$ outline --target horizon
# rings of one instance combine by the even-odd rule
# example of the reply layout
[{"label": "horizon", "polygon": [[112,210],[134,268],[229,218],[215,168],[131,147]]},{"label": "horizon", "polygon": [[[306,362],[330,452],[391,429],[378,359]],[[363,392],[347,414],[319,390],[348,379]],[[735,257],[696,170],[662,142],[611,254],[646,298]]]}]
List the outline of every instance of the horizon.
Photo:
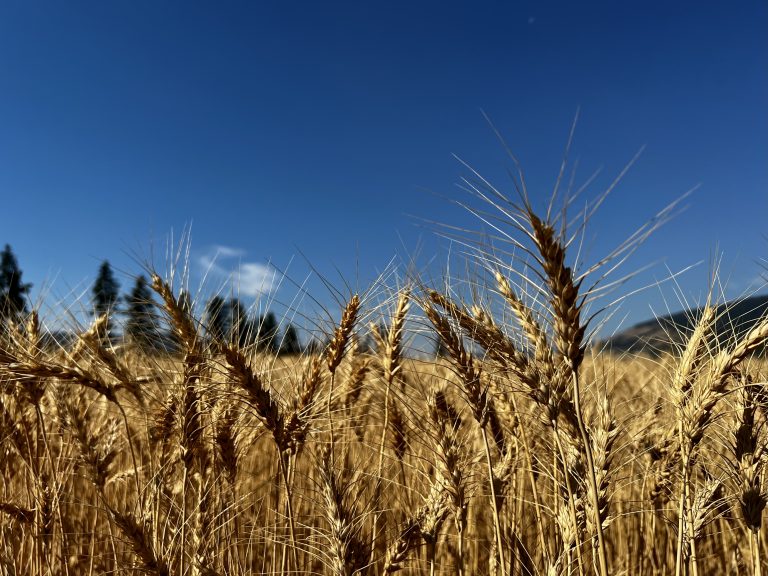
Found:
[{"label": "horizon", "polygon": [[643,154],[593,217],[584,239],[585,263],[595,262],[671,202],[695,188],[682,213],[652,235],[615,277],[655,262],[616,292],[630,295],[603,329],[627,328],[658,313],[675,312],[705,299],[713,269],[719,269],[724,299],[766,291],[768,181],[768,6],[755,1],[727,7],[688,2],[672,6],[655,3],[630,8],[596,1],[588,9],[563,2],[465,5],[458,3],[314,6],[229,2],[214,9],[201,3],[133,3],[129,5],[8,3],[0,9],[0,185],[5,203],[1,243],[12,247],[34,300],[63,315],[84,312],[100,262],[111,261],[124,294],[144,262],[165,271],[167,247],[175,251],[191,228],[190,273],[193,289],[203,283],[202,299],[217,291],[241,296],[258,311],[271,302],[301,318],[310,308],[336,319],[343,295],[367,288],[383,273],[390,287],[406,278],[410,264],[439,283],[445,269],[462,270],[461,245],[440,236],[439,224],[481,232],[488,227],[455,203],[478,205],[456,185],[473,174],[462,160],[513,198],[512,163],[493,131],[498,130],[522,164],[535,207],[545,206],[556,179],[574,118],[580,111],[571,158],[578,163],[576,187],[604,167],[583,200],[595,200],[642,148]]}]

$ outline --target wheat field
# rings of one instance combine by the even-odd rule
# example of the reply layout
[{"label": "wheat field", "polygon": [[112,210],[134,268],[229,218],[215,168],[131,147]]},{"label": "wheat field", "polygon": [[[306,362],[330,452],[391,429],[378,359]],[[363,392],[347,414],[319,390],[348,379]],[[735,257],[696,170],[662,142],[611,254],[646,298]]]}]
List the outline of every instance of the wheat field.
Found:
[{"label": "wheat field", "polygon": [[[761,574],[767,557],[764,528],[768,365],[753,354],[768,338],[768,317],[727,343],[713,337],[718,311],[711,301],[673,352],[656,357],[616,355],[591,344],[590,307],[604,284],[587,280],[603,268],[575,271],[572,240],[553,211],[538,215],[527,202],[504,204],[503,214],[525,256],[505,261],[487,249],[476,260],[485,273],[469,280],[476,289],[470,297],[414,279],[403,283],[371,311],[364,295],[350,294],[324,347],[296,357],[273,357],[206,335],[202,321],[183,303],[171,277],[152,274],[152,286],[181,350],[172,354],[114,345],[104,337],[105,316],[82,330],[73,346],[44,347],[37,313],[6,327],[0,343],[0,570],[3,575],[148,574],[166,575],[323,574],[336,576],[402,574],[499,575]],[[439,336],[442,355],[433,359],[413,354],[406,344],[416,333]],[[643,230],[599,265],[609,267],[646,235]],[[376,344],[371,350],[359,344],[370,333]]]}]

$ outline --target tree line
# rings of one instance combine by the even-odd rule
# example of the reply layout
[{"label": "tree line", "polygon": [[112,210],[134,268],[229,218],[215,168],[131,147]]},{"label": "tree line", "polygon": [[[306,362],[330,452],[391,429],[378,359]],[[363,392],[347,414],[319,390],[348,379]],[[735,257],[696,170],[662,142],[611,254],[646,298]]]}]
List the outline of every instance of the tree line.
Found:
[{"label": "tree line", "polygon": [[[168,331],[163,329],[161,315],[154,298],[148,279],[143,275],[137,276],[130,291],[120,296],[120,286],[109,262],[105,260],[100,265],[96,280],[91,289],[92,314],[96,317],[105,316],[101,337],[108,341],[122,340],[148,348],[173,350],[176,344]],[[206,303],[203,318],[203,329],[208,338],[227,341],[243,347],[253,346],[262,351],[277,354],[296,354],[302,351],[298,330],[290,323],[282,331],[274,313],[270,312],[257,316],[250,313],[238,298],[226,299],[216,294]],[[27,298],[33,285],[22,281],[23,274],[11,248],[7,243],[0,256],[0,330],[4,330],[10,322],[20,322],[28,313]],[[180,296],[182,304],[192,310],[192,302],[188,293],[182,292]],[[115,318],[119,315],[124,317],[121,334],[116,333]]]}]

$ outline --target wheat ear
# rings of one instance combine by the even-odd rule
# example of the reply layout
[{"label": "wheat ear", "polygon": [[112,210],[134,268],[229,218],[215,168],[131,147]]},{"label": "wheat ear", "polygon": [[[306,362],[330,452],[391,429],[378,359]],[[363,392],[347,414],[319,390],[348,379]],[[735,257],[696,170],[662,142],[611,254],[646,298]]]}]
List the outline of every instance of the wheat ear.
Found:
[{"label": "wheat ear", "polygon": [[344,479],[340,477],[334,466],[330,452],[327,448],[321,456],[319,470],[321,489],[329,530],[328,538],[330,546],[330,554],[332,573],[336,576],[352,576],[356,574],[363,574],[368,558],[365,541],[359,532],[359,513],[348,500],[346,494],[348,487]]},{"label": "wheat ear", "polygon": [[331,458],[334,458],[335,443],[332,407],[334,397],[335,379],[336,372],[350,344],[353,330],[356,325],[361,303],[358,295],[354,294],[347,303],[343,311],[339,325],[335,328],[333,337],[325,353],[325,358],[328,370],[331,375],[327,398],[326,407],[329,429],[331,453]]},{"label": "wheat ear", "polygon": [[736,491],[742,519],[749,531],[751,558],[753,565],[753,574],[760,576],[762,572],[760,548],[761,538],[762,516],[768,502],[768,497],[762,484],[765,465],[764,457],[765,443],[761,433],[761,428],[765,423],[764,417],[758,420],[757,406],[753,384],[748,376],[743,376],[737,407],[737,426],[734,433],[731,448],[733,457],[732,464],[738,483]]}]

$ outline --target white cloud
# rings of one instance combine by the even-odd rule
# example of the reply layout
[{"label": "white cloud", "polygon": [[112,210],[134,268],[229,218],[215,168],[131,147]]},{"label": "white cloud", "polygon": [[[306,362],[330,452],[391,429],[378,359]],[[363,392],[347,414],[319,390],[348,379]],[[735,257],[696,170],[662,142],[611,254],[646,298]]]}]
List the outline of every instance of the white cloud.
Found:
[{"label": "white cloud", "polygon": [[241,263],[238,274],[234,279],[241,293],[245,295],[255,297],[264,294],[270,293],[276,286],[276,271],[268,266],[258,263]]},{"label": "white cloud", "polygon": [[245,251],[241,249],[225,246],[220,246],[218,245],[213,247],[213,250],[215,250],[216,256],[220,258],[225,258],[240,257],[245,255]]},{"label": "white cloud", "polygon": [[226,246],[214,246],[199,257],[198,262],[206,273],[224,279],[231,284],[235,293],[246,296],[257,297],[271,292],[277,287],[277,273],[275,269],[264,263],[243,261],[242,259],[246,254],[245,250]]}]

